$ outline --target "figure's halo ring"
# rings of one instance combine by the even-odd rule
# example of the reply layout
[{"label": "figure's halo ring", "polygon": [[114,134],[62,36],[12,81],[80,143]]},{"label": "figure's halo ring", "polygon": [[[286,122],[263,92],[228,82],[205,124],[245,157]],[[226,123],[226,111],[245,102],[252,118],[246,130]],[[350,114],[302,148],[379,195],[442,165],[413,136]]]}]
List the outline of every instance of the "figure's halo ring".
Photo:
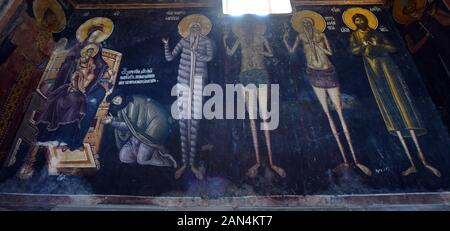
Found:
[{"label": "figure's halo ring", "polygon": [[114,29],[114,24],[111,19],[103,17],[96,17],[88,20],[81,25],[78,29],[76,34],[78,42],[83,42],[88,38],[90,29],[93,27],[98,27],[102,28],[102,33],[100,34],[95,42],[100,43],[104,41],[109,38],[112,33]]},{"label": "figure's halo ring", "polygon": [[212,28],[212,25],[210,20],[206,16],[199,14],[193,14],[185,17],[181,20],[178,26],[178,30],[180,35],[185,38],[189,35],[189,28],[192,22],[193,23],[199,23],[201,27],[201,33],[203,36],[207,36],[210,32]]},{"label": "figure's halo ring", "polygon": [[302,21],[306,18],[310,18],[313,22],[315,29],[320,32],[324,32],[326,25],[325,19],[318,13],[314,11],[307,10],[303,10],[303,11],[298,12],[293,15],[291,21],[292,26],[297,32],[302,33],[304,32],[304,29]]},{"label": "figure's halo ring", "polygon": [[356,14],[360,14],[365,16],[366,17],[368,21],[368,25],[371,29],[376,30],[378,26],[378,20],[374,13],[366,9],[359,7],[353,7],[355,8],[350,8],[345,11],[344,12],[342,16],[343,20],[347,27],[353,30],[357,30],[357,27],[353,21],[352,17]]}]

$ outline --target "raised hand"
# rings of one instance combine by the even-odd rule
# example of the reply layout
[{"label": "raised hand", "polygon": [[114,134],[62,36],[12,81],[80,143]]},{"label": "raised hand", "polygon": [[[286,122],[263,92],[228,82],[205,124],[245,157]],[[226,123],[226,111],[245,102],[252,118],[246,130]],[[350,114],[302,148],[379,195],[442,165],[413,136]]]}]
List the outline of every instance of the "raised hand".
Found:
[{"label": "raised hand", "polygon": [[363,46],[366,47],[370,44],[366,41],[362,41]]}]

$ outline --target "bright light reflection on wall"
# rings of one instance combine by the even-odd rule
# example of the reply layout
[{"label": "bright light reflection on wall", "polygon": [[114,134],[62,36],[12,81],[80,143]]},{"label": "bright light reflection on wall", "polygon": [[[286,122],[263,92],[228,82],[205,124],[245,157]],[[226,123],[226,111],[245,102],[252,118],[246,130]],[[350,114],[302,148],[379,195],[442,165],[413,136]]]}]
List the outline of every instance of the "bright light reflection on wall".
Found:
[{"label": "bright light reflection on wall", "polygon": [[223,13],[228,15],[237,16],[247,14],[263,15],[274,14],[282,14],[291,13],[292,11],[290,0],[222,0],[223,6]]}]

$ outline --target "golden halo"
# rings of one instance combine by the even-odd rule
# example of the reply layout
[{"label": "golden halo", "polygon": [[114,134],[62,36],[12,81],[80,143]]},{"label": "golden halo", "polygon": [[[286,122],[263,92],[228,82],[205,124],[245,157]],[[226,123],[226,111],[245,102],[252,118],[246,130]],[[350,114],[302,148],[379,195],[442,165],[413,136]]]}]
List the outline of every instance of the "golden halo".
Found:
[{"label": "golden halo", "polygon": [[303,10],[299,12],[296,12],[292,17],[291,22],[292,26],[297,32],[302,33],[304,32],[303,24],[302,22],[305,18],[309,18],[313,21],[314,27],[317,31],[322,32],[324,31],[326,27],[326,23],[324,18],[318,13],[313,11],[307,10]]},{"label": "golden halo", "polygon": [[97,45],[93,44],[90,44],[86,45],[81,51],[80,53],[83,57],[85,52],[86,53],[89,49],[93,49],[94,51],[91,57],[95,57],[99,51],[99,47]]},{"label": "golden halo", "polygon": [[185,38],[190,35],[189,34],[189,28],[192,22],[193,23],[199,23],[201,27],[201,33],[203,36],[207,36],[211,30],[212,29],[212,25],[210,20],[206,16],[199,14],[193,14],[185,17],[181,20],[178,26],[178,30],[180,35]]},{"label": "golden halo", "polygon": [[102,32],[99,36],[95,42],[100,43],[106,40],[112,33],[114,29],[114,25],[111,19],[102,17],[97,17],[88,20],[79,27],[76,33],[77,38],[79,42],[83,42],[88,38],[89,34],[88,35],[89,31],[92,27],[97,27],[102,28]]},{"label": "golden halo", "polygon": [[419,10],[425,7],[427,3],[427,0],[395,0],[393,7],[393,16],[395,21],[400,24],[406,24],[412,20],[414,19],[409,15],[404,13],[403,10],[410,2],[411,1],[415,1],[416,5],[416,10]]},{"label": "golden halo", "polygon": [[43,20],[44,22],[45,13],[49,10],[56,15],[56,23],[49,28],[48,28],[51,32],[56,33],[60,32],[65,29],[66,23],[66,16],[64,11],[60,4],[55,0],[35,0],[33,3],[33,12],[38,24],[44,27],[47,27],[47,25],[44,25]]},{"label": "golden halo", "polygon": [[374,13],[366,9],[358,7],[353,7],[355,8],[350,8],[345,11],[344,12],[342,16],[343,20],[347,27],[348,27],[353,30],[356,30],[357,28],[352,18],[355,14],[361,14],[365,16],[367,18],[369,27],[374,30],[378,27],[378,20]]},{"label": "golden halo", "polygon": [[[252,25],[254,35],[264,35],[267,29],[267,27],[265,23],[259,21],[255,21],[253,27]],[[238,37],[242,37],[245,33],[242,28],[242,22],[235,22],[232,26],[232,30],[234,34]]]}]

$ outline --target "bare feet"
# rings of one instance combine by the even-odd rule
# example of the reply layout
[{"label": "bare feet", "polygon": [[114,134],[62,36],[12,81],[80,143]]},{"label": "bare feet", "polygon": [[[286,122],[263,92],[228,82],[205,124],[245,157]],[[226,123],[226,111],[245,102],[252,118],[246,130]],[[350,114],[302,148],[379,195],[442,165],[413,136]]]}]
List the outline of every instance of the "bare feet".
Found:
[{"label": "bare feet", "polygon": [[333,170],[334,173],[340,173],[345,169],[349,168],[349,164],[345,162],[343,163],[342,163],[335,167]]},{"label": "bare feet", "polygon": [[355,161],[355,165],[363,172],[367,175],[370,176],[372,175],[372,173],[370,169],[364,165],[360,163],[356,162]]},{"label": "bare feet", "polygon": [[425,167],[435,175],[438,177],[441,177],[441,173],[435,168],[430,165],[426,164],[425,163]]},{"label": "bare feet", "polygon": [[256,164],[250,168],[247,172],[247,176],[251,178],[255,178],[258,173],[258,170],[260,166],[260,164]]},{"label": "bare feet", "polygon": [[27,164],[23,166],[22,166],[18,173],[17,172],[17,177],[22,180],[26,180],[30,179],[33,175],[34,174],[34,170],[33,167]]},{"label": "bare feet", "polygon": [[279,167],[275,165],[271,165],[271,169],[277,173],[280,177],[284,178],[286,177],[286,173],[285,170],[280,167]]},{"label": "bare feet", "polygon": [[187,165],[184,165],[176,171],[174,177],[176,178],[174,179],[179,179],[183,174],[185,172],[186,166]]},{"label": "bare feet", "polygon": [[412,166],[410,167],[406,170],[402,172],[403,177],[404,176],[408,176],[409,175],[417,172],[417,170],[415,166]]},{"label": "bare feet", "polygon": [[191,170],[194,174],[198,180],[203,180],[204,176],[203,172],[202,171],[198,169],[193,166],[191,166]]}]

